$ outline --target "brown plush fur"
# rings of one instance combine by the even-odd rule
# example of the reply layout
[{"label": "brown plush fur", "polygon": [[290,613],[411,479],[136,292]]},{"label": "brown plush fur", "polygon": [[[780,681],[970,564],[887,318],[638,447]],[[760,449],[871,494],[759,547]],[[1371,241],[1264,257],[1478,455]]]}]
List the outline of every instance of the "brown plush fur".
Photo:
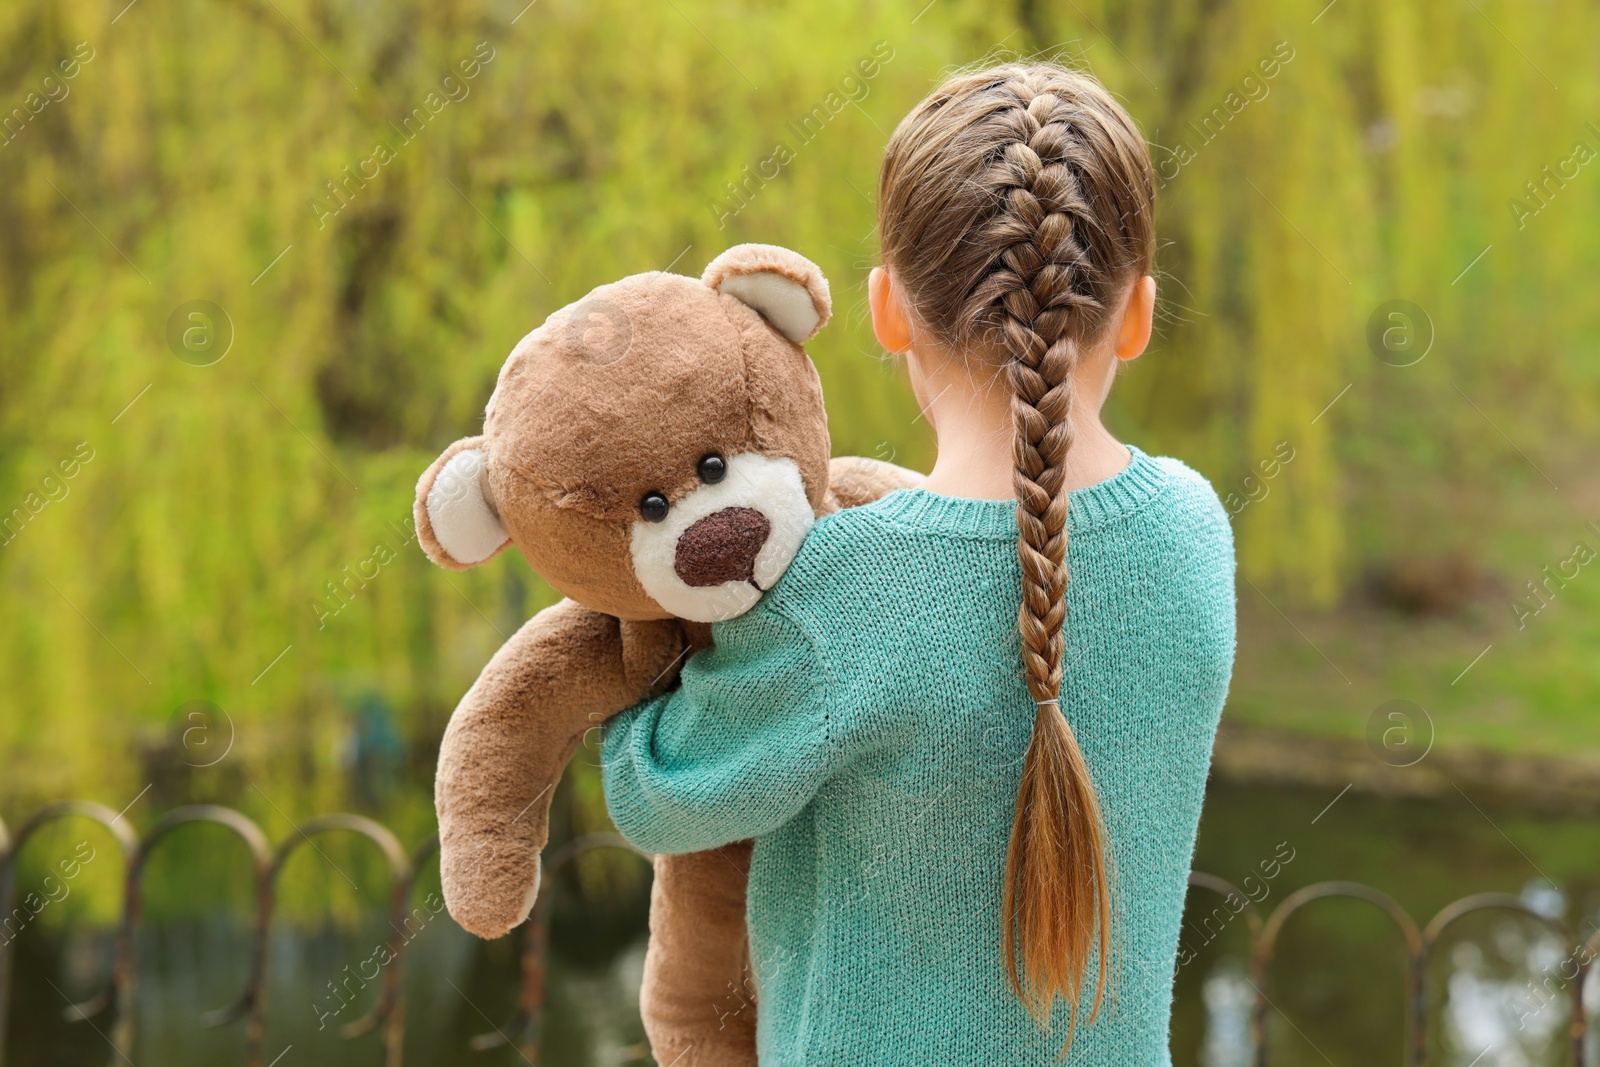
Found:
[{"label": "brown plush fur", "polygon": [[[551,792],[586,731],[672,682],[687,650],[710,644],[709,626],[675,618],[646,592],[632,565],[630,538],[645,493],[659,492],[675,505],[698,487],[701,457],[754,452],[795,462],[814,514],[867,502],[920,479],[909,471],[862,458],[830,459],[819,380],[804,350],[751,306],[715,288],[740,275],[771,274],[794,283],[772,321],[820,328],[829,312],[827,283],[815,266],[788,249],[746,244],[717,257],[701,281],[656,272],[602,286],[525,337],[508,358],[487,409],[484,434],[451,444],[419,481],[416,514],[419,539],[430,557],[446,567],[471,567],[445,550],[429,509],[430,492],[446,463],[465,449],[481,449],[482,471],[476,484],[507,540],[516,546],[536,572],[569,598],[535,616],[500,649],[460,703],[442,740],[436,789],[444,896],[461,926],[483,937],[499,937],[525,919],[539,884],[539,854],[546,843]],[[755,1063],[755,1013],[744,920],[750,844],[744,841],[703,854],[657,857],[642,1009],[656,1061],[681,1067],[749,1067]],[[725,520],[704,527],[706,544],[729,541]],[[680,574],[711,573],[681,565]]]},{"label": "brown plush fur", "polygon": [[570,327],[569,312],[558,312],[517,346],[502,370],[485,418],[487,489],[507,531],[532,567],[557,590],[595,609],[624,618],[669,617],[644,591],[627,565],[629,530],[642,495],[656,489],[673,501],[699,484],[695,465],[708,451],[728,455],[748,450],[792,458],[799,466],[815,508],[821,508],[828,481],[828,439],[819,379],[801,348],[777,335],[753,309],[690,278],[652,272],[598,288],[580,303],[619,309],[631,327],[630,347],[624,357],[598,365]]}]

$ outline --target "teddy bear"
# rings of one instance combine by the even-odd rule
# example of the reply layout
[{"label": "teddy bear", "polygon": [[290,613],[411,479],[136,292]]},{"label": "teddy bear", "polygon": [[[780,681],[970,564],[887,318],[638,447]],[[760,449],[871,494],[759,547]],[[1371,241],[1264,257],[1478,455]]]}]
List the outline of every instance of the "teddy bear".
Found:
[{"label": "teddy bear", "polygon": [[[784,572],[816,517],[919,483],[920,476],[885,462],[851,457],[832,459],[819,377],[803,347],[831,315],[828,284],[819,268],[796,252],[770,245],[745,244],[716,256],[699,279],[652,271],[602,286],[551,316],[512,349],[486,407],[483,433],[447,446],[418,482],[414,515],[420,543],[432,561],[452,570],[478,566],[514,545],[534,571],[566,598],[532,618],[495,654],[452,714],[441,744],[435,788],[444,897],[451,915],[468,931],[490,939],[524,921],[537,895],[552,792],[584,736],[615,714],[671,685],[685,656],[711,643],[710,625],[750,609]],[[757,1060],[744,910],[750,841],[703,853],[656,857],[641,1011],[656,1062],[684,1067],[752,1067]]]}]

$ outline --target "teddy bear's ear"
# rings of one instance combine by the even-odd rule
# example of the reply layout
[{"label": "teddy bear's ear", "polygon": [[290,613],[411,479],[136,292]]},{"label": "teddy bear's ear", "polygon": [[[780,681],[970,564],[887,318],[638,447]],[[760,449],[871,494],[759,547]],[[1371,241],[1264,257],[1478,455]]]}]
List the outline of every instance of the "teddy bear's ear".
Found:
[{"label": "teddy bear's ear", "polygon": [[475,436],[452,443],[419,479],[414,507],[415,526],[423,549],[432,561],[449,569],[464,570],[490,560],[511,542],[483,487],[483,436]]},{"label": "teddy bear's ear", "polygon": [[711,262],[703,272],[702,283],[740,301],[758,312],[784,337],[798,344],[810,339],[827,321],[832,310],[828,282],[817,265],[795,252],[778,246],[760,244],[744,244],[728,249]]}]

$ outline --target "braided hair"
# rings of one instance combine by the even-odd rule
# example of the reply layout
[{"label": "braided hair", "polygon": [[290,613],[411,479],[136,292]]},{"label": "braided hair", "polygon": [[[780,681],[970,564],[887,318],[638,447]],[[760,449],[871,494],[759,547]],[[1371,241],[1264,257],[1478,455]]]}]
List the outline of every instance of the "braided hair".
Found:
[{"label": "braided hair", "polygon": [[1121,293],[1154,266],[1154,178],[1144,141],[1129,115],[1092,76],[1052,64],[1004,64],[950,78],[913,110],[890,138],[879,183],[878,213],[882,253],[916,321],[948,347],[1004,376],[1011,397],[1021,590],[1018,622],[1025,681],[1036,710],[1009,845],[1002,902],[1004,964],[1012,990],[1042,1024],[1048,1025],[1056,995],[1069,1002],[1069,1044],[1091,958],[1099,956],[1092,1019],[1105,995],[1111,939],[1111,877],[1099,804],[1080,747],[1059,705],[1066,624],[1067,458],[1073,444],[1074,369],[1081,349],[1104,338]]}]

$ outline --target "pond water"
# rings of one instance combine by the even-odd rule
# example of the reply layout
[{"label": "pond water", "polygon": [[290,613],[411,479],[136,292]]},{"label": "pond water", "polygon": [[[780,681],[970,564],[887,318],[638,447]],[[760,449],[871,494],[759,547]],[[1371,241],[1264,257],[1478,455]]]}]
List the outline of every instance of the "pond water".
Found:
[{"label": "pond water", "polygon": [[[1600,822],[1480,807],[1463,794],[1459,803],[1380,800],[1358,795],[1214,784],[1208,799],[1195,866],[1240,885],[1257,897],[1264,918],[1288,893],[1314,882],[1337,879],[1364,882],[1390,893],[1421,925],[1444,905],[1470,893],[1494,891],[1519,895],[1536,909],[1592,930],[1600,912]],[[1390,921],[1362,901],[1328,900],[1312,904],[1286,925],[1271,976],[1271,1054],[1278,1065],[1402,1063],[1404,954]],[[1429,1062],[1442,1067],[1525,1067],[1564,1063],[1570,993],[1561,979],[1567,948],[1534,921],[1501,913],[1473,917],[1455,927],[1434,957]],[[643,958],[645,888],[638,886],[603,905],[582,906],[572,892],[555,909],[541,1062],[551,1067],[649,1064],[635,1005]],[[222,917],[152,928],[140,946],[140,1039],[129,1060],[141,1067],[217,1067],[242,1061],[242,1025],[204,1031],[198,1017],[233,998],[243,978],[249,940],[236,920]],[[522,1064],[514,1048],[467,1051],[470,1038],[506,1026],[515,1009],[517,949],[508,939],[485,945],[443,920],[420,931],[408,947],[406,1064]],[[384,940],[381,919],[352,929],[275,930],[265,1058],[281,1067],[382,1064],[376,1034],[345,1041],[336,1031],[372,1003],[370,990],[345,1007],[328,995],[329,981]],[[1174,1067],[1246,1067],[1251,1061],[1249,1017],[1254,993],[1246,969],[1246,922],[1203,924],[1220,899],[1197,889],[1185,925],[1173,1026]],[[69,1024],[59,1018],[64,996],[86,994],[100,981],[110,942],[104,931],[78,931],[62,941],[34,935],[19,938],[11,1017],[10,1063],[24,1067],[108,1063],[109,1018]],[[1586,1000],[1591,1012],[1600,1007],[1600,982],[1591,975]]]}]

